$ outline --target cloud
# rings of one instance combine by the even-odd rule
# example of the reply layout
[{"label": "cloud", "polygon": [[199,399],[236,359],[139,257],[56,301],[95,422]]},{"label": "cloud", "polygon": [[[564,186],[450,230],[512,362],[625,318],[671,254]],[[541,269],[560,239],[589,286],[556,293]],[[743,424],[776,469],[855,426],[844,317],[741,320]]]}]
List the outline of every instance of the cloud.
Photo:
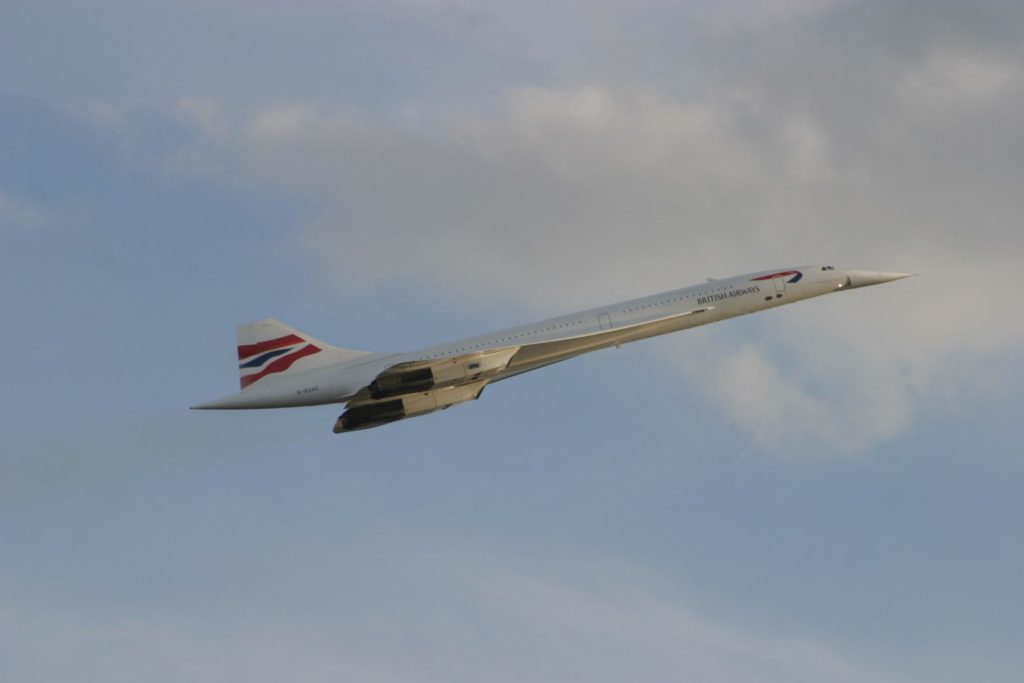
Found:
[{"label": "cloud", "polygon": [[770,0],[764,1],[740,0],[730,0],[717,3],[700,16],[702,23],[707,30],[727,35],[737,32],[744,32],[769,28],[817,17],[826,12],[834,10],[848,4],[845,0]]},{"label": "cloud", "polygon": [[[694,354],[691,340],[659,345],[679,370],[760,448],[787,455],[823,440],[840,443],[836,453],[854,453],[913,429],[916,418],[999,398],[977,382],[1001,364],[1019,365],[1024,321],[1005,312],[1016,309],[1016,268],[1024,252],[1019,160],[1024,154],[1021,54],[977,19],[959,36],[951,24],[864,52],[848,47],[869,28],[886,39],[877,8],[839,14],[821,3],[807,3],[762,25],[737,26],[700,44],[709,56],[729,54],[711,80],[685,96],[660,87],[604,84],[509,88],[500,107],[472,112],[462,109],[430,125],[298,101],[257,107],[233,121],[230,167],[253,179],[306,197],[319,211],[301,238],[328,291],[372,297],[374,288],[399,281],[479,309],[502,305],[520,307],[523,319],[699,282],[703,277],[823,261],[846,267],[924,272],[927,277],[833,299],[830,306],[765,316],[756,342],[735,337],[736,326],[714,330],[710,344],[728,354]],[[757,62],[743,61],[740,41],[758,46]],[[799,40],[827,28],[834,41]],[[764,406],[755,399],[755,390],[773,398]]]},{"label": "cloud", "polygon": [[228,136],[230,123],[227,118],[223,102],[216,98],[206,97],[186,97],[178,101],[176,108],[176,114],[183,120],[196,126],[201,132],[207,141],[220,142],[224,141]]},{"label": "cloud", "polygon": [[45,212],[41,206],[29,200],[9,193],[0,188],[0,234],[16,231],[23,232],[37,229],[44,224]]},{"label": "cloud", "polygon": [[[354,597],[324,620],[318,611],[278,602],[265,585],[250,587],[255,597],[241,610],[225,609],[220,597],[210,596],[205,614],[183,614],[170,605],[136,609],[126,606],[64,604],[39,586],[0,584],[10,597],[0,610],[0,653],[8,680],[99,678],[106,680],[245,680],[474,681],[548,681],[697,680],[721,683],[733,681],[867,681],[894,680],[850,659],[825,642],[798,634],[748,632],[708,618],[659,586],[659,580],[638,567],[591,562],[560,567],[545,564],[522,570],[514,559],[498,566],[479,549],[438,555],[399,542],[402,558],[378,568],[393,590],[377,595],[369,612]],[[339,582],[354,587],[345,576],[315,576],[331,585],[306,586],[333,606]],[[343,570],[352,558],[325,557],[320,547],[321,561]]]},{"label": "cloud", "polygon": [[[524,650],[544,653],[542,657],[533,656],[541,680],[625,680],[632,679],[655,680],[672,679],[714,681],[886,680],[885,675],[869,674],[826,645],[807,638],[782,635],[751,635],[718,623],[677,602],[640,586],[628,569],[612,586],[600,581],[595,585],[563,583],[555,578],[498,572],[483,579],[477,589],[485,604],[507,619],[511,627],[529,646]],[[508,681],[531,677],[525,673],[506,675]]]},{"label": "cloud", "polygon": [[[698,265],[716,245],[713,208],[749,187],[765,172],[755,151],[732,139],[734,112],[716,103],[688,105],[645,91],[621,96],[598,87],[565,90],[530,88],[510,92],[505,112],[497,118],[469,117],[440,132],[426,134],[341,113],[324,112],[300,104],[269,107],[258,111],[242,125],[244,164],[263,179],[307,195],[323,206],[323,214],[305,237],[311,253],[343,272],[348,290],[399,276],[464,295],[480,306],[496,298],[543,306],[591,302],[586,290],[563,286],[566,279],[582,283],[594,267],[643,262],[651,274],[673,270],[676,254],[665,253],[653,263],[658,246],[674,248],[681,238],[696,243],[679,265]],[[647,276],[632,267],[613,274],[610,285],[642,282]],[[560,301],[550,297],[553,289],[561,290]]]},{"label": "cloud", "polygon": [[983,108],[997,105],[1001,99],[1018,95],[1024,78],[1024,69],[1018,61],[996,54],[987,54],[946,48],[933,50],[924,61],[909,68],[899,78],[899,88],[910,106],[922,106],[936,111],[940,108]]},{"label": "cloud", "polygon": [[[673,344],[673,363],[719,407],[725,420],[745,429],[754,443],[788,460],[831,459],[859,454],[877,442],[891,439],[910,429],[919,399],[901,359],[887,362],[864,357],[857,349],[834,341],[832,349],[808,348],[795,336],[785,336],[795,347],[782,352],[799,357],[778,359],[779,348],[762,340],[708,339],[702,345]],[[830,336],[811,334],[810,344],[819,345]],[[850,369],[863,373],[854,379]]]}]

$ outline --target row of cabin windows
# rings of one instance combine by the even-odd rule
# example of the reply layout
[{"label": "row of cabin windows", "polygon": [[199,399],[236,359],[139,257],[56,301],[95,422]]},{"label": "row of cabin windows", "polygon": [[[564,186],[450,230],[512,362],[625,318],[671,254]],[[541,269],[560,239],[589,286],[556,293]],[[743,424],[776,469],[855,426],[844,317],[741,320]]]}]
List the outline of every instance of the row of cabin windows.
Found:
[{"label": "row of cabin windows", "polygon": [[[459,353],[485,347],[486,346],[534,335],[541,333],[572,326],[581,325],[584,321],[578,320],[570,323],[563,323],[528,332],[512,335],[485,343],[479,343],[460,348],[452,353]],[[440,358],[443,354],[432,354],[427,358]]]},{"label": "row of cabin windows", "polygon": [[693,298],[691,297],[676,296],[651,303],[626,308],[621,310],[620,313],[625,313],[648,309],[669,303],[683,300],[685,298]]},{"label": "row of cabin windows", "polygon": [[[687,298],[692,299],[694,296],[686,297],[677,296],[670,299],[665,299],[651,303],[647,303],[637,306],[632,306],[628,308],[624,308],[619,312],[628,313],[638,310],[642,310],[656,306],[660,306],[675,301],[681,301]],[[720,292],[724,292],[735,288],[735,285],[730,285],[727,287],[720,287],[716,289],[701,292],[695,296],[706,296]]]},{"label": "row of cabin windows", "polygon": [[[499,343],[554,330],[582,324],[583,320],[578,320],[571,323],[563,323],[551,326],[525,333],[514,335],[489,342],[489,344]],[[692,297],[675,296],[652,303],[622,309],[621,313],[633,312],[647,309]],[[484,347],[486,345],[482,343],[464,347],[459,349],[454,353],[460,353]],[[734,288],[734,286],[728,286],[702,292],[699,296],[705,296],[709,294]],[[429,358],[439,358],[442,354],[432,354]]]}]

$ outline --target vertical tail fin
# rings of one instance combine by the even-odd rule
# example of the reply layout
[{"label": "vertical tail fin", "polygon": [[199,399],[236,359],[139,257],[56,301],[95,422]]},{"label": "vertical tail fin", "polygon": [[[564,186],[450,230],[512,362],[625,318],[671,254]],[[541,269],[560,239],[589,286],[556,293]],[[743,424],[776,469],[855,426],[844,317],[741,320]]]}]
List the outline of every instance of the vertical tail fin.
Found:
[{"label": "vertical tail fin", "polygon": [[369,352],[344,349],[332,346],[301,332],[274,319],[268,319],[239,326],[236,333],[241,389],[245,389],[262,380],[266,382],[286,374],[299,372],[321,366],[353,359],[368,354]]}]

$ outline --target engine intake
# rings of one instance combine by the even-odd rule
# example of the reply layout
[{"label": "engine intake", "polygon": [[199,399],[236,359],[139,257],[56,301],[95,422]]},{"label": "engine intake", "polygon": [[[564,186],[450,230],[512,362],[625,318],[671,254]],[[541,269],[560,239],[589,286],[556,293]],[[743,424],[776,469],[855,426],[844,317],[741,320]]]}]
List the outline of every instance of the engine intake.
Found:
[{"label": "engine intake", "polygon": [[[518,352],[518,347],[512,347],[466,354],[431,362],[425,367],[408,367],[396,366],[381,374],[367,386],[372,400],[415,394],[476,381],[494,376],[506,368],[512,358]],[[419,365],[422,361],[413,363]]]},{"label": "engine intake", "polygon": [[372,398],[376,400],[393,396],[427,390],[435,385],[434,371],[429,367],[378,377],[369,384],[369,390]]}]

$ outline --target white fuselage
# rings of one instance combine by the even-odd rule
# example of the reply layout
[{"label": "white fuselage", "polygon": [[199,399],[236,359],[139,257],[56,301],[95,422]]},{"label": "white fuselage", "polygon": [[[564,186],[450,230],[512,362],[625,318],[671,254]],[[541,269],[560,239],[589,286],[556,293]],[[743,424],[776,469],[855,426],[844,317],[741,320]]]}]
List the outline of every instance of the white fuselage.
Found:
[{"label": "white fuselage", "polygon": [[829,266],[806,266],[778,271],[764,271],[705,283],[645,297],[590,309],[492,333],[437,345],[402,354],[370,354],[348,361],[263,382],[240,394],[201,406],[209,408],[266,408],[324,404],[348,401],[384,370],[396,364],[460,356],[471,353],[516,346],[524,347],[502,371],[489,379],[495,381],[591,351],[760,311],[848,288],[889,281],[906,275],[836,270]]}]

